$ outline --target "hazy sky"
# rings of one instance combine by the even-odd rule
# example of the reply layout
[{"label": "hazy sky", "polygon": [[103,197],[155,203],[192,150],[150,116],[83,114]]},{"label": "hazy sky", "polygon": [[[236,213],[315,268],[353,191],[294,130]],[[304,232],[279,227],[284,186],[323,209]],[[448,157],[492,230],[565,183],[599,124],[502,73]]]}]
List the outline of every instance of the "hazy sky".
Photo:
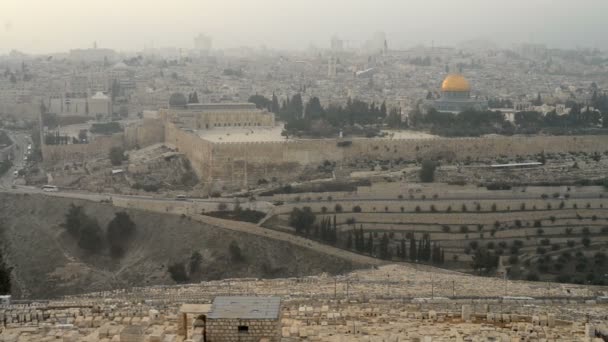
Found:
[{"label": "hazy sky", "polygon": [[608,0],[344,0],[89,0],[0,0],[0,53],[15,49],[30,52],[55,52],[81,47],[90,47],[96,40],[99,46],[133,51],[152,44],[156,47],[172,46],[190,48],[195,35],[202,32],[212,35],[214,47],[231,47],[244,45],[289,48],[304,48],[312,44],[321,47],[329,46],[329,37],[335,34],[356,44],[368,38],[376,31],[386,32],[391,47],[399,47],[421,43],[426,44],[447,45],[470,39],[487,38],[506,44],[525,42],[546,43],[551,46],[608,48]]}]

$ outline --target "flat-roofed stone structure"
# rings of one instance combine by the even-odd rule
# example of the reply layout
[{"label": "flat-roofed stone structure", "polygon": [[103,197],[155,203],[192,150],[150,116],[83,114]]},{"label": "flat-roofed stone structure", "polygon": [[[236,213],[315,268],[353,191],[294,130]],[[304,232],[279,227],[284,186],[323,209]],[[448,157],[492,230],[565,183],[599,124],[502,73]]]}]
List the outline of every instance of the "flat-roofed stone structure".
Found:
[{"label": "flat-roofed stone structure", "polygon": [[279,341],[281,336],[280,315],[280,310],[281,302],[280,297],[222,296],[214,299],[211,311],[207,316],[206,331],[207,342],[230,341],[255,342],[263,340],[268,342],[275,341]]}]

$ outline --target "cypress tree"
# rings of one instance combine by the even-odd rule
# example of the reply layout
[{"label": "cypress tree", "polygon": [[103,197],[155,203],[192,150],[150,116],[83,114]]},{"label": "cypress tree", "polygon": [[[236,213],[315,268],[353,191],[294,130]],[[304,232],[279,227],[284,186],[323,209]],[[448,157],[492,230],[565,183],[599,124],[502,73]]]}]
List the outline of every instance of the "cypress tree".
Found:
[{"label": "cypress tree", "polygon": [[417,259],[416,241],[414,236],[413,234],[410,240],[410,260],[412,261],[416,261]]}]

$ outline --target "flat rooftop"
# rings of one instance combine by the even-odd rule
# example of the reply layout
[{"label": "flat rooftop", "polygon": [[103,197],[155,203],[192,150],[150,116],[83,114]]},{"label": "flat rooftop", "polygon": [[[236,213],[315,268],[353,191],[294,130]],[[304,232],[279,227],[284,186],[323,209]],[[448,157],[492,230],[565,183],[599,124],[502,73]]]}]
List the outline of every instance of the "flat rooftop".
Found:
[{"label": "flat rooftop", "polygon": [[284,126],[280,125],[279,126],[269,127],[259,127],[255,126],[245,127],[225,127],[214,128],[207,130],[198,130],[196,132],[201,138],[215,143],[224,142],[279,142],[288,140],[281,134]]},{"label": "flat rooftop", "polygon": [[210,319],[278,319],[280,310],[281,297],[265,297],[243,296],[221,296],[215,298],[213,302],[211,312],[206,316]]},{"label": "flat rooftop", "polygon": [[190,110],[210,111],[231,110],[256,110],[255,104],[251,103],[196,103],[187,104],[187,109]]}]

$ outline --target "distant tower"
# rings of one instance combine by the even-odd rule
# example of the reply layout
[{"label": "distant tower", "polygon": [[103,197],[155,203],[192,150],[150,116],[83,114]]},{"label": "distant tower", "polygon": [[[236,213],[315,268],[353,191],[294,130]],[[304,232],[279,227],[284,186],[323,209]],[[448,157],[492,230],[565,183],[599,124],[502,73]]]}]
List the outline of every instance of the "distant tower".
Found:
[{"label": "distant tower", "polygon": [[335,56],[334,57],[333,55],[329,57],[328,64],[328,77],[331,78],[335,78],[337,74],[337,62]]},{"label": "distant tower", "polygon": [[194,38],[194,48],[201,54],[208,54],[212,47],[212,38],[204,34],[200,34]]},{"label": "distant tower", "polygon": [[97,43],[95,40],[93,44],[93,49],[97,49]]},{"label": "distant tower", "polygon": [[331,39],[331,50],[335,52],[338,52],[343,50],[344,46],[344,41],[340,39],[336,36],[333,36]]}]

